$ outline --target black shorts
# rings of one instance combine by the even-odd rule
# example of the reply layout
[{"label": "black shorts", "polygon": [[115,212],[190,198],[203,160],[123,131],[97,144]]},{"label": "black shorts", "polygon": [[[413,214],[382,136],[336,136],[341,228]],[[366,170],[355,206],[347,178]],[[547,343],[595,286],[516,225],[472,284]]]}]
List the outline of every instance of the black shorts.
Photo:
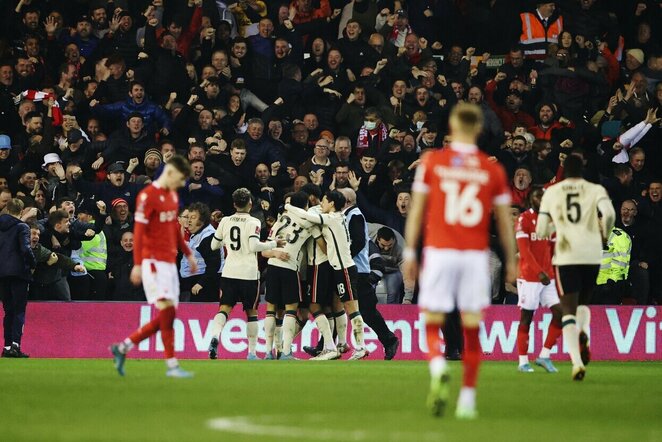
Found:
[{"label": "black shorts", "polygon": [[559,296],[563,296],[567,293],[579,293],[579,304],[585,304],[590,302],[590,295],[596,285],[596,282],[600,267],[599,265],[563,265],[559,266],[555,266],[556,280],[557,289]]},{"label": "black shorts", "polygon": [[238,302],[242,304],[244,310],[257,309],[259,302],[259,280],[245,280],[221,277],[220,286],[220,304],[223,305],[235,306]]},{"label": "black shorts", "polygon": [[332,303],[332,274],[333,270],[328,262],[325,262],[319,265],[313,265],[308,267],[308,276],[307,280],[310,288],[308,298],[310,302],[324,306],[330,306]]},{"label": "black shorts", "polygon": [[271,265],[267,267],[266,282],[266,301],[277,306],[282,305],[293,304],[301,302],[303,296],[299,276],[297,271]]},{"label": "black shorts", "polygon": [[349,301],[358,300],[357,283],[357,278],[358,274],[356,266],[353,266],[346,269],[340,270],[333,270],[333,278],[337,293],[340,299],[343,303]]}]

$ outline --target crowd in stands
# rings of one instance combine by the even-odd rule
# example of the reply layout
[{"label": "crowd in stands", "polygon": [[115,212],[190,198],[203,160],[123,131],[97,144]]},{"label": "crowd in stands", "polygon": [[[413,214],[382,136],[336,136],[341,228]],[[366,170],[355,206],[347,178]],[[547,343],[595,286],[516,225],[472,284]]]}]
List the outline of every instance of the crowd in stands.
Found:
[{"label": "crowd in stands", "polygon": [[[662,303],[662,3],[658,0],[566,0],[551,2],[521,0],[284,0],[4,0],[0,4],[0,211],[15,197],[23,201],[22,219],[29,224],[36,260],[29,300],[143,300],[142,291],[128,282],[132,263],[134,197],[161,172],[163,163],[176,152],[188,157],[194,171],[180,195],[180,223],[201,264],[198,275],[181,266],[183,300],[216,301],[222,256],[208,248],[216,224],[233,211],[230,196],[237,187],[248,187],[254,196],[253,215],[262,221],[265,236],[277,217],[285,195],[312,183],[324,190],[351,187],[357,192],[357,203],[371,225],[372,239],[385,259],[384,299],[391,303],[415,303],[414,288],[405,286],[398,269],[402,261],[401,236],[409,208],[411,184],[422,152],[449,146],[447,118],[453,105],[464,100],[481,106],[485,121],[479,147],[504,166],[511,180],[514,218],[525,209],[530,189],[560,181],[566,156],[580,155],[586,166],[586,179],[605,185],[618,214],[617,233],[607,242],[596,303]],[[493,302],[510,302],[514,288],[499,284],[499,252],[495,241],[493,261],[495,286]]]}]

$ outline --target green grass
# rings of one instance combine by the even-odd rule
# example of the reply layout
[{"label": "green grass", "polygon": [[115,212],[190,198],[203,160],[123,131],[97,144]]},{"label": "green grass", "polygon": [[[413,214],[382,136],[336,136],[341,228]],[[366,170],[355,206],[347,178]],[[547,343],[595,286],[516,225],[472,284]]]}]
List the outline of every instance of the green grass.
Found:
[{"label": "green grass", "polygon": [[[382,441],[662,441],[662,363],[591,363],[584,383],[571,382],[568,364],[558,364],[561,374],[551,375],[538,370],[532,374],[517,373],[515,362],[482,364],[478,395],[479,420],[471,422],[456,421],[452,416],[454,400],[446,418],[431,418],[424,407],[428,383],[427,366],[421,362],[374,361],[317,363],[302,361],[183,361],[183,367],[195,371],[195,379],[167,379],[163,361],[127,360],[125,379],[118,377],[109,360],[0,360],[0,440],[7,441],[202,441],[214,440],[237,441],[331,440]],[[246,430],[248,434],[210,429],[207,421],[216,418],[236,418],[220,422],[237,426],[237,417],[245,417],[248,424],[234,431]],[[453,362],[453,398],[457,396],[461,366]]]}]

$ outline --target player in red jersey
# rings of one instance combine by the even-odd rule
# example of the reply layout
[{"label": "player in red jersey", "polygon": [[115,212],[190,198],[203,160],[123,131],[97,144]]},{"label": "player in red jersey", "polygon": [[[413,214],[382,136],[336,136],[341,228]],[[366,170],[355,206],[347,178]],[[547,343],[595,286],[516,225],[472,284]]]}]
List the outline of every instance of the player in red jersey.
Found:
[{"label": "player in red jersey", "polygon": [[554,243],[551,239],[538,238],[535,232],[537,219],[543,192],[542,188],[536,188],[529,195],[530,209],[522,213],[516,223],[516,238],[520,256],[519,266],[520,272],[517,282],[519,300],[518,305],[521,310],[517,339],[519,358],[518,371],[523,372],[534,372],[528,361],[529,331],[535,309],[540,305],[550,308],[552,312],[552,319],[549,325],[544,345],[535,363],[551,373],[559,372],[552,363],[550,357],[551,350],[562,331],[561,319],[562,315],[559,297],[553,277],[554,273],[552,263]]},{"label": "player in red jersey", "polygon": [[419,305],[425,315],[431,385],[428,404],[435,416],[442,414],[448,399],[449,391],[446,361],[442,355],[439,331],[445,320],[445,316],[456,308],[460,309],[464,330],[463,381],[456,411],[456,418],[469,419],[477,417],[475,402],[475,388],[481,353],[478,331],[483,309],[490,305],[490,280],[488,242],[491,213],[494,209],[499,234],[506,258],[506,280],[514,284],[517,270],[510,207],[510,194],[505,172],[502,166],[488,160],[488,156],[478,149],[475,142],[482,129],[483,116],[480,108],[471,104],[458,104],[452,110],[449,121],[452,140],[451,146],[425,156],[418,168],[413,189],[411,208],[406,224],[405,277],[412,281],[418,274],[418,265],[415,251],[423,235],[422,267],[419,277]]},{"label": "player in red jersey", "polygon": [[137,197],[134,234],[134,266],[130,275],[131,282],[137,286],[142,282],[148,303],[155,305],[159,312],[153,320],[137,330],[122,342],[111,346],[115,367],[120,375],[124,375],[124,363],[127,353],[137,344],[160,330],[168,369],[166,375],[170,377],[191,377],[192,374],[180,368],[177,360],[174,355],[174,331],[173,327],[179,296],[179,285],[176,261],[178,248],[187,256],[193,274],[197,271],[197,263],[183,238],[177,218],[179,206],[177,190],[182,187],[191,173],[191,167],[187,160],[180,156],[173,156],[166,164],[162,173],[157,180],[140,192]]}]

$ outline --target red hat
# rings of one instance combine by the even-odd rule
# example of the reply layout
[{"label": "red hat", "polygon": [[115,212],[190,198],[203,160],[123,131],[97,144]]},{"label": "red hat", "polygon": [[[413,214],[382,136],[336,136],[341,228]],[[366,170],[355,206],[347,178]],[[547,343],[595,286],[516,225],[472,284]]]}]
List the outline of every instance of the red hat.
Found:
[{"label": "red hat", "polygon": [[113,200],[112,200],[111,204],[112,208],[114,208],[118,205],[122,203],[123,203],[128,206],[128,204],[126,200],[122,198],[117,198]]}]

